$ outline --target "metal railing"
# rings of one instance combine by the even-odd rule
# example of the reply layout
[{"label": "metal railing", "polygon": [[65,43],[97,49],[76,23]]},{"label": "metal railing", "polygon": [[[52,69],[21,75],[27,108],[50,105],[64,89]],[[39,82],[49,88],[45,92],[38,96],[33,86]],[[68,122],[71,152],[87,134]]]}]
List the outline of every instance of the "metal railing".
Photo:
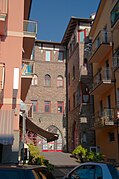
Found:
[{"label": "metal railing", "polygon": [[111,14],[110,18],[111,16],[111,26],[113,27],[115,23],[116,23],[119,18],[119,1],[118,1],[112,10],[110,16]]},{"label": "metal railing", "polygon": [[107,67],[104,68],[97,73],[93,78],[93,88],[94,88],[102,82],[105,81],[106,82],[107,80],[107,82],[111,80],[112,80],[112,72],[111,68]]},{"label": "metal railing", "polygon": [[3,16],[7,14],[8,12],[8,0],[0,0],[0,16],[2,16],[3,14]]},{"label": "metal railing", "polygon": [[113,68],[118,68],[119,66],[119,56],[115,56],[112,58],[113,64]]},{"label": "metal railing", "polygon": [[25,37],[26,36],[36,37],[37,33],[37,22],[34,21],[24,20],[24,28],[23,29]]},{"label": "metal railing", "polygon": [[92,45],[92,54],[98,49],[101,44],[108,44],[112,42],[112,39],[111,32],[105,30],[101,30],[95,39]]},{"label": "metal railing", "polygon": [[101,111],[97,111],[99,112],[95,113],[95,123],[94,121],[95,125],[94,123],[95,126],[102,125],[100,126],[109,125],[112,124],[110,125],[114,124],[115,113],[115,109],[111,108],[112,109],[108,108],[105,108]]}]

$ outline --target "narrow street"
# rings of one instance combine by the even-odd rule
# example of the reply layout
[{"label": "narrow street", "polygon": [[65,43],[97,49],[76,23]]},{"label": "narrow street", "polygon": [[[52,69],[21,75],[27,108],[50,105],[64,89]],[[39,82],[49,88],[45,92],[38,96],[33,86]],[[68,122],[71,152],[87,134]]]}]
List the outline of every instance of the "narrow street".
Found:
[{"label": "narrow street", "polygon": [[42,153],[45,157],[45,158],[49,160],[51,164],[53,164],[55,166],[55,170],[52,172],[56,178],[57,179],[59,179],[65,176],[66,174],[67,173],[76,166],[80,164],[75,160],[77,159],[73,158],[72,158],[70,153],[56,152],[44,152]]}]

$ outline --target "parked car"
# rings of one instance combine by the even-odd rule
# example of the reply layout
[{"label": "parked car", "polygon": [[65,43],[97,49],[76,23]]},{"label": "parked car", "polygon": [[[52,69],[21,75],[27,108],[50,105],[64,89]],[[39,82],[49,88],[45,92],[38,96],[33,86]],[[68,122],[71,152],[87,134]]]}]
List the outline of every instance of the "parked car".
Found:
[{"label": "parked car", "polygon": [[80,164],[80,165],[76,167],[67,174],[64,178],[65,179],[119,179],[119,171],[112,165],[107,163],[103,163],[89,162],[85,162],[87,163]]},{"label": "parked car", "polygon": [[17,165],[4,166],[6,165],[2,166],[4,165],[0,166],[0,179],[55,179],[55,178],[51,172],[50,173],[46,167],[38,166],[15,166]]}]

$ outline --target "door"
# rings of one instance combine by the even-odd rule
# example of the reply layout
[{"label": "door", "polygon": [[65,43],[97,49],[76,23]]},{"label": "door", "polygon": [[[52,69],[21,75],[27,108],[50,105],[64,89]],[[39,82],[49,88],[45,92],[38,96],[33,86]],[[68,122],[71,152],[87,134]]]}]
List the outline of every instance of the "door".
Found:
[{"label": "door", "polygon": [[47,131],[58,134],[59,135],[58,140],[52,141],[47,143],[47,141],[43,140],[43,143],[42,150],[48,152],[61,152],[62,150],[63,144],[63,140],[62,135],[60,131],[57,127],[52,125],[53,126],[49,126],[47,130]]}]

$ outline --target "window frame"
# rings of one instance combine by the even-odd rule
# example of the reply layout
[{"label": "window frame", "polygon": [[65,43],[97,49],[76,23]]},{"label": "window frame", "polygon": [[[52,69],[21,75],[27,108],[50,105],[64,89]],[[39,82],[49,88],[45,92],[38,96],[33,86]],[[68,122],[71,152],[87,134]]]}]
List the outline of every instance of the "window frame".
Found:
[{"label": "window frame", "polygon": [[45,60],[46,62],[50,62],[51,60],[51,51],[50,50],[46,50],[45,55]]},{"label": "window frame", "polygon": [[[48,74],[46,74],[45,77],[44,81],[45,79],[45,87],[51,87],[51,76]],[[49,78],[48,79],[48,77],[49,77]],[[46,78],[47,78],[47,79],[46,80]]]},{"label": "window frame", "polygon": [[[45,100],[44,103],[44,112],[47,113],[51,113],[51,101],[47,100]],[[46,111],[46,107],[48,106],[49,107],[49,111]],[[50,104],[45,104],[48,103]]]},{"label": "window frame", "polygon": [[38,77],[35,73],[32,79],[31,86],[37,86],[38,84]]},{"label": "window frame", "polygon": [[[64,101],[57,101],[57,113],[64,113]],[[58,107],[62,107],[62,112],[58,111]],[[62,104],[59,104],[60,103]]]},{"label": "window frame", "polygon": [[[38,100],[31,100],[31,101],[33,112],[38,112]],[[35,109],[35,110],[34,111],[34,109]]]},{"label": "window frame", "polygon": [[[59,88],[63,88],[64,86],[64,80],[63,76],[59,75],[58,77],[57,75],[57,86]],[[62,79],[58,79],[60,76],[61,78]],[[63,85],[60,85],[61,84]]]},{"label": "window frame", "polygon": [[[64,60],[64,52],[63,51],[59,51],[58,54],[58,62],[63,62]],[[60,55],[61,53],[62,55],[62,59],[59,59]]]},{"label": "window frame", "polygon": [[[78,39],[80,43],[84,43],[84,41],[86,37],[86,29],[82,29],[78,31]],[[83,31],[84,35],[83,41],[81,40],[80,33],[82,33]]]}]

